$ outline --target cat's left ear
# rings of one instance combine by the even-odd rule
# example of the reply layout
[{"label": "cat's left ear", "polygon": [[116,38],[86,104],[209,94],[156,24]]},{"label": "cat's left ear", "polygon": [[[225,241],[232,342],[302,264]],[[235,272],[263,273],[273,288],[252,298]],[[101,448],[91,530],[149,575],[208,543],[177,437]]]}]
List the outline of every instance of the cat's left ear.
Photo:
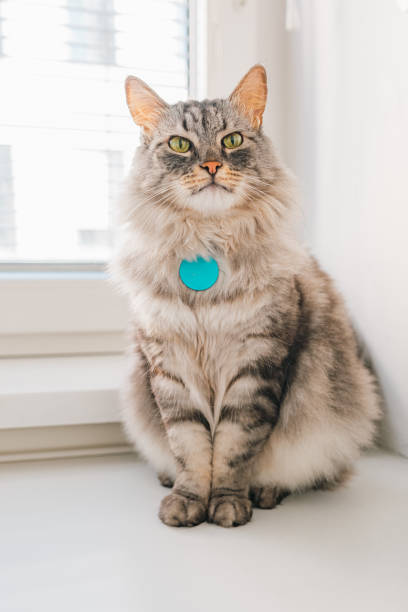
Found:
[{"label": "cat's left ear", "polygon": [[263,113],[265,108],[267,95],[267,83],[266,72],[262,65],[257,64],[250,69],[242,79],[229,97],[230,102],[236,107],[238,111],[246,117],[254,128],[258,129],[262,124]]},{"label": "cat's left ear", "polygon": [[157,126],[161,116],[168,106],[145,82],[138,78],[133,76],[128,76],[125,82],[126,97],[129,110],[135,123],[143,128],[148,135],[152,133]]}]

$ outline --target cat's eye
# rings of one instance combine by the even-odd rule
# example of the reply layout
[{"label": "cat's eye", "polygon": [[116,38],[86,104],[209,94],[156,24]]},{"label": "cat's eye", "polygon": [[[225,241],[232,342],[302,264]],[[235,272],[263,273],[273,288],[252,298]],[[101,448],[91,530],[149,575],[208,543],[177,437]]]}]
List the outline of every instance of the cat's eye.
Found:
[{"label": "cat's eye", "polygon": [[189,150],[191,146],[191,142],[187,139],[180,136],[174,136],[170,138],[169,143],[168,143],[170,148],[174,151],[180,153],[185,153]]},{"label": "cat's eye", "polygon": [[243,139],[242,135],[238,132],[234,132],[234,133],[229,134],[222,139],[222,143],[226,148],[231,149],[235,148],[241,145],[243,141]]}]

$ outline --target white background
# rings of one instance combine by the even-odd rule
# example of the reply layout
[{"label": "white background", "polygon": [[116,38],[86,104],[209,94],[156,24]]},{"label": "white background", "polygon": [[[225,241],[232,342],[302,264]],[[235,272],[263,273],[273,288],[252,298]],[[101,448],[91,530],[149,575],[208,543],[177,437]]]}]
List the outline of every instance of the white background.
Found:
[{"label": "white background", "polygon": [[354,321],[371,353],[387,402],[384,436],[387,445],[408,455],[408,322],[408,254],[407,237],[408,215],[408,66],[408,13],[401,10],[402,3],[386,0],[329,0],[325,2],[305,0],[300,1],[302,28],[287,37],[288,104],[290,109],[286,145],[286,160],[299,176],[304,198],[308,242],[324,266],[334,277],[345,298]]}]

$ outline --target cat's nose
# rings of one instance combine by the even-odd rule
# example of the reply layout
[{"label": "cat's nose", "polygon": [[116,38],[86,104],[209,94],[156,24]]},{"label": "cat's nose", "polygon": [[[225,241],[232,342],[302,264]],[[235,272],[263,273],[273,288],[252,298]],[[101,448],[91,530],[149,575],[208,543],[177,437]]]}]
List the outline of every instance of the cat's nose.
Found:
[{"label": "cat's nose", "polygon": [[218,168],[222,166],[222,163],[218,161],[207,161],[199,165],[205,169],[212,175],[216,174]]}]

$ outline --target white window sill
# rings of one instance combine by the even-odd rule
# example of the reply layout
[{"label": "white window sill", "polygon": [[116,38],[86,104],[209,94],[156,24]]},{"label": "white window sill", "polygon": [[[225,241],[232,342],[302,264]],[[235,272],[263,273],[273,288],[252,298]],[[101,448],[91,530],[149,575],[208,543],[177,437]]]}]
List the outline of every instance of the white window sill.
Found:
[{"label": "white window sill", "polygon": [[276,510],[255,510],[252,521],[244,527],[228,530],[207,523],[188,530],[165,527],[157,518],[157,508],[166,491],[160,487],[153,471],[130,456],[104,457],[3,465],[0,481],[2,536],[0,558],[2,610],[9,612],[113,612],[158,611],[164,609],[168,612],[248,611],[255,608],[254,600],[261,609],[283,612],[311,611],[316,612],[406,612],[408,592],[406,575],[408,536],[406,525],[408,497],[407,460],[383,453],[364,456],[357,464],[357,474],[348,485],[333,492],[316,492],[288,497]]},{"label": "white window sill", "polygon": [[0,359],[0,429],[110,423],[120,421],[119,410],[119,389],[124,372],[124,357],[120,355],[96,355],[90,356]]}]

